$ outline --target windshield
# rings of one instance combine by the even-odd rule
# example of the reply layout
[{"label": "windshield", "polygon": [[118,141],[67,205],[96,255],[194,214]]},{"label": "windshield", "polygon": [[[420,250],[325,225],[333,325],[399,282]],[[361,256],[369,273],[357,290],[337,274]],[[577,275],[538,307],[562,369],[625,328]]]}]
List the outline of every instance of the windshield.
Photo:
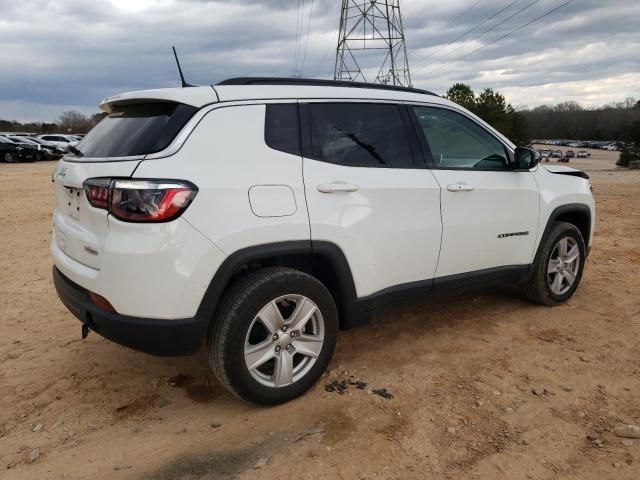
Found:
[{"label": "windshield", "polygon": [[84,137],[77,147],[83,157],[92,158],[123,157],[141,155],[157,152],[166,148],[198,108],[182,104],[164,102],[123,106],[106,117]]},{"label": "windshield", "polygon": [[12,144],[15,143],[5,137],[1,136],[0,137],[0,143],[8,143]]}]

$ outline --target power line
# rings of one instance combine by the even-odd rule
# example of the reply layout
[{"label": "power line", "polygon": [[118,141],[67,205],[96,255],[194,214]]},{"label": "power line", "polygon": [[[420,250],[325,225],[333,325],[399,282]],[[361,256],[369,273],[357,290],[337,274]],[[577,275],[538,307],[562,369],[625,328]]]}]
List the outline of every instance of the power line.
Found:
[{"label": "power line", "polygon": [[[311,77],[316,77],[323,68],[325,64],[328,57],[329,52],[334,49],[336,44],[339,37],[339,30],[338,28],[332,38],[336,38],[329,44],[328,44],[320,62]],[[341,0],[337,0],[338,8],[340,8]],[[327,76],[331,77],[334,72],[330,72]]]},{"label": "power line", "polygon": [[459,60],[466,58],[471,55],[509,36],[514,33],[518,32],[531,24],[537,21],[542,19],[569,4],[575,0],[567,0],[567,1],[542,15],[537,17],[521,26],[496,39],[489,43],[469,53],[458,59]]},{"label": "power line", "polygon": [[452,25],[458,20],[463,17],[480,3],[480,0],[477,0],[472,6],[467,9],[461,14],[456,17],[450,22],[448,23],[446,28],[447,28]]},{"label": "power line", "polygon": [[[575,0],[567,0],[567,1],[556,7],[535,18],[524,24],[510,31],[498,38],[454,60],[453,62],[457,62],[466,58],[476,53],[521,30],[535,22],[540,20],[548,16],[567,5],[573,2]],[[425,74],[423,75],[428,75],[440,71],[444,66],[444,65]]]},{"label": "power line", "polygon": [[[469,30],[466,31],[448,43],[446,45],[427,57],[423,61],[429,60],[431,58],[436,54],[440,52],[464,37],[471,32],[485,24],[489,21],[497,16],[509,8],[520,0],[514,0],[506,6],[486,19]],[[450,23],[452,24],[455,23],[455,20]]]},{"label": "power line", "polygon": [[300,71],[300,76],[302,76],[303,75],[304,67],[306,60],[308,44],[310,32],[310,29],[313,13],[314,0],[311,0],[311,3],[308,23],[307,26],[307,31],[305,40],[304,55],[303,53],[302,63]]},{"label": "power line", "polygon": [[500,22],[477,35],[463,42],[457,47],[450,51],[446,54],[433,60],[441,60],[446,58],[461,48],[466,44],[477,39],[494,30],[516,16],[525,11],[540,1],[541,0],[534,0],[522,8]]},{"label": "power line", "polygon": [[298,65],[300,53],[300,44],[302,32],[303,24],[303,18],[304,12],[305,0],[298,0],[297,24],[296,25],[296,36],[294,54],[294,62],[292,76],[296,77],[297,73]]}]

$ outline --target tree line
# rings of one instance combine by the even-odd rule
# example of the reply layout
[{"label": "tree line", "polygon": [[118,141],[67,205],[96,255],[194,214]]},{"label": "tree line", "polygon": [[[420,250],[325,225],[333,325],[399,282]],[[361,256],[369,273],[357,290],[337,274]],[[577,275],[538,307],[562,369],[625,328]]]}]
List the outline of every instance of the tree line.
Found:
[{"label": "tree line", "polygon": [[575,102],[564,102],[553,106],[545,105],[539,106],[532,109],[522,109],[521,112],[526,119],[531,137],[539,139],[558,139],[608,141],[625,141],[628,134],[629,127],[636,121],[640,121],[640,101],[629,98],[623,102],[610,104],[594,109],[586,109]]},{"label": "tree line", "polygon": [[476,95],[468,84],[456,83],[448,90],[445,96],[474,113],[519,145],[527,145],[531,139],[556,139],[606,141],[629,141],[630,130],[633,123],[640,120],[640,102],[630,97],[623,102],[613,103],[594,109],[587,109],[575,102],[564,102],[554,105],[543,105],[530,109],[526,107],[515,108],[507,102],[502,94],[489,88]]},{"label": "tree line", "polygon": [[54,133],[70,133],[79,134],[86,133],[98,123],[107,114],[103,112],[96,113],[90,116],[87,116],[75,110],[70,110],[62,113],[59,117],[57,122],[22,122],[0,119],[0,132],[24,132],[37,134]]},{"label": "tree line", "polygon": [[556,105],[544,105],[529,109],[525,107],[516,109],[506,102],[504,95],[489,88],[476,95],[468,84],[456,83],[446,93],[445,97],[470,110],[518,145],[525,146],[531,143],[531,139],[548,139],[610,141],[617,141],[620,152],[620,156],[617,165],[627,167],[631,161],[640,161],[640,102],[628,97],[624,102],[613,103],[594,109],[586,109],[575,102],[563,102]]}]

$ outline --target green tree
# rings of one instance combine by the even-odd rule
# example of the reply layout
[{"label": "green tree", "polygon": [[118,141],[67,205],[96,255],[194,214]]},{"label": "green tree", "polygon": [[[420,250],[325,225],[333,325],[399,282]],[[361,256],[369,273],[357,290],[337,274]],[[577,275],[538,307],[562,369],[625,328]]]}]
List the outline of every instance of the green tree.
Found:
[{"label": "green tree", "polygon": [[488,88],[481,92],[476,99],[476,107],[474,112],[481,118],[499,131],[505,135],[509,134],[510,113],[509,109],[513,110],[511,106],[507,104],[504,96],[498,92],[493,91],[493,89]]},{"label": "green tree", "polygon": [[623,136],[624,142],[619,142],[618,147],[620,151],[620,155],[616,165],[624,167],[629,167],[629,162],[636,161],[640,161],[640,121],[633,121],[625,130]]},{"label": "green tree", "polygon": [[475,110],[476,102],[475,95],[473,91],[470,86],[462,83],[456,83],[448,90],[445,96],[448,99],[469,110],[473,112]]},{"label": "green tree", "polygon": [[510,110],[509,114],[509,131],[506,136],[514,143],[518,146],[528,146],[531,142],[531,138],[528,124],[524,115],[520,112],[514,110],[509,106]]},{"label": "green tree", "polygon": [[460,105],[474,113],[509,138],[518,145],[522,146],[530,144],[530,136],[528,124],[526,117],[522,113],[517,111],[508,103],[503,95],[489,88],[484,90],[477,97],[470,86],[462,83],[456,83],[446,92],[446,98]]}]

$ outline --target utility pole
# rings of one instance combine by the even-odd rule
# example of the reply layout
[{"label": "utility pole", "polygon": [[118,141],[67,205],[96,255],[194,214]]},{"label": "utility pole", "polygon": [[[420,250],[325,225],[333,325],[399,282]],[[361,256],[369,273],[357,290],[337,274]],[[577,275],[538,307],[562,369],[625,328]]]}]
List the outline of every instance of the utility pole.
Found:
[{"label": "utility pole", "polygon": [[342,0],[341,15],[334,73],[334,80],[360,81],[367,82],[364,70],[373,79],[373,72],[378,71],[372,83],[387,84],[407,87],[412,86],[405,41],[402,19],[400,11],[400,0]]}]

